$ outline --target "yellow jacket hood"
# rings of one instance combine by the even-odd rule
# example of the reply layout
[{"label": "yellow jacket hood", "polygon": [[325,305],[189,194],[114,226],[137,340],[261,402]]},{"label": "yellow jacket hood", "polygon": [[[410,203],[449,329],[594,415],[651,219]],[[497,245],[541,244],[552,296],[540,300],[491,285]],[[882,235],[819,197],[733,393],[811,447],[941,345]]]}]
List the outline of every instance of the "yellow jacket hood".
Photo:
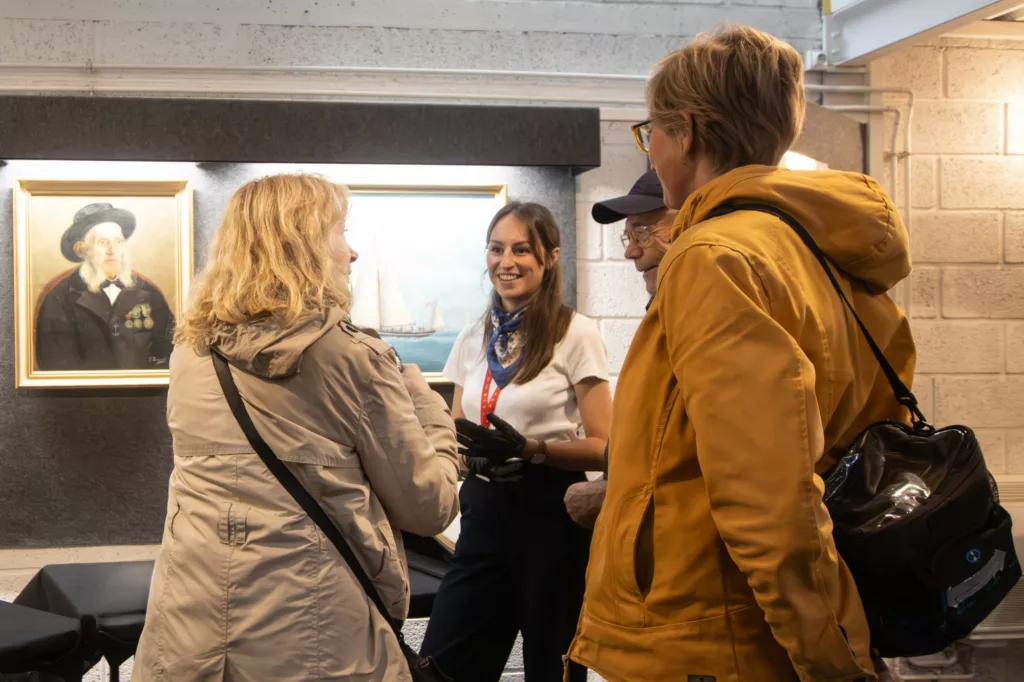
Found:
[{"label": "yellow jacket hood", "polygon": [[705,219],[712,210],[724,204],[762,203],[776,207],[799,221],[833,262],[849,275],[865,283],[873,293],[888,291],[911,272],[908,233],[891,200],[875,180],[863,174],[833,171],[795,171],[766,166],[743,166],[712,180],[688,198],[676,220],[672,237],[674,242],[683,231]]}]

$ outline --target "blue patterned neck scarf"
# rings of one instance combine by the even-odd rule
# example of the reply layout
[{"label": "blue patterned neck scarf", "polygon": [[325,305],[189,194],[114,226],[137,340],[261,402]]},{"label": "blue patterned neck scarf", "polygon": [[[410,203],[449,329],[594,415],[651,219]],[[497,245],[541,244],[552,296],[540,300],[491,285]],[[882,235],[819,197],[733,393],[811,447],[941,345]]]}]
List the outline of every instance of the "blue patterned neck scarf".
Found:
[{"label": "blue patterned neck scarf", "polygon": [[522,325],[525,319],[526,306],[510,313],[503,310],[498,306],[493,306],[491,313],[491,326],[487,351],[487,361],[493,380],[498,387],[503,389],[511,382],[524,355],[526,339]]}]

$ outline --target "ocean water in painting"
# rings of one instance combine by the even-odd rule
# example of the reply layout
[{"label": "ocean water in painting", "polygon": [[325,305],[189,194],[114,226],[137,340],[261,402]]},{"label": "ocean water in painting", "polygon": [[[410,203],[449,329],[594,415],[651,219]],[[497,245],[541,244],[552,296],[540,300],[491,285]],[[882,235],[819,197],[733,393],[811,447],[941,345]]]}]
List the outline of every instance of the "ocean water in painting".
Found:
[{"label": "ocean water in painting", "polygon": [[486,227],[504,200],[499,195],[482,192],[428,192],[399,189],[364,193],[354,188],[346,224],[346,239],[359,255],[351,276],[353,295],[352,320],[357,326],[375,328],[386,342],[392,345],[405,363],[418,364],[423,372],[441,372],[459,332],[482,315],[492,286],[486,276]]},{"label": "ocean water in painting", "polygon": [[455,340],[458,335],[459,331],[443,331],[426,338],[413,339],[382,336],[383,340],[393,346],[403,362],[418,365],[423,372],[441,372],[443,369]]}]

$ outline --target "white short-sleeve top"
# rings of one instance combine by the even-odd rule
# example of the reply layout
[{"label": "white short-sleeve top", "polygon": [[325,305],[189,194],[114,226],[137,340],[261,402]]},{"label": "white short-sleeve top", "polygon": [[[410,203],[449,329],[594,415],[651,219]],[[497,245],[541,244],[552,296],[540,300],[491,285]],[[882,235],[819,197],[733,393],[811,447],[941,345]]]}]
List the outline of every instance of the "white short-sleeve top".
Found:
[{"label": "white short-sleeve top", "polygon": [[[590,378],[608,381],[607,349],[595,321],[575,312],[564,338],[555,348],[551,361],[535,378],[525,384],[509,384],[500,392],[494,413],[509,423],[526,437],[538,440],[569,441],[580,438],[582,425],[573,385]],[[445,377],[463,388],[462,408],[467,419],[479,423],[482,390],[487,368],[483,347],[483,324],[479,322],[464,328],[456,340],[443,372]],[[490,390],[493,395],[496,385],[492,382]]]}]

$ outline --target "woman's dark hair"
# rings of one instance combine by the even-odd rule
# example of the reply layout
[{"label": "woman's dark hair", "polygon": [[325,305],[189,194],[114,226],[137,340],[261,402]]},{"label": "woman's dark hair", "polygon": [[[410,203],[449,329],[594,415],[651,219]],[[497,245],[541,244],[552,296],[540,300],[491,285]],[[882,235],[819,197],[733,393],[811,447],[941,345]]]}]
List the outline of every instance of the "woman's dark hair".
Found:
[{"label": "woman's dark hair", "polygon": [[[549,209],[539,203],[525,202],[511,202],[499,210],[491,220],[486,235],[488,243],[495,227],[503,218],[512,215],[519,219],[527,229],[531,251],[545,269],[540,286],[528,303],[523,328],[527,341],[524,356],[515,373],[512,384],[525,384],[537,376],[551,362],[555,347],[565,337],[574,312],[571,308],[562,305],[562,279],[560,263],[552,258],[553,250],[560,247],[560,234],[557,222]],[[492,320],[491,307],[483,315],[483,342],[486,355]],[[492,291],[492,306],[501,307],[500,297],[496,291]]]}]

